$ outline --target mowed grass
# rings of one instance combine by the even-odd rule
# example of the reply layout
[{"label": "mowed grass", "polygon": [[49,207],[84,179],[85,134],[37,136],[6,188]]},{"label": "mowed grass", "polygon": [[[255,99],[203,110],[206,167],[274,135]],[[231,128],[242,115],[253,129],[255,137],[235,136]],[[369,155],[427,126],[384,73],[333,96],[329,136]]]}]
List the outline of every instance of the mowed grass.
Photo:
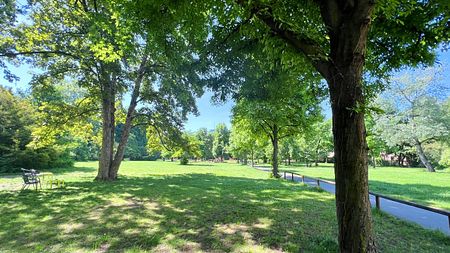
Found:
[{"label": "mowed grass", "polygon": [[[450,171],[439,171],[431,173],[422,168],[381,167],[369,168],[369,187],[370,191],[429,206],[450,210]],[[282,170],[294,171],[304,175],[326,179],[334,180],[334,171],[333,164],[319,164],[319,167],[291,166],[282,166]]]},{"label": "mowed grass", "polygon": [[[267,173],[236,164],[215,164],[201,163],[185,166],[169,162],[124,162],[120,172],[120,181],[101,183],[92,181],[96,173],[97,163],[77,163],[75,168],[60,170],[55,176],[66,181],[67,187],[63,189],[18,192],[21,182],[20,175],[1,177],[0,184],[4,188],[0,192],[0,252],[337,252],[337,230],[334,195],[297,183],[269,178]],[[378,212],[374,212],[374,229],[379,249],[383,252],[450,252],[450,238],[438,232],[429,231]]]}]

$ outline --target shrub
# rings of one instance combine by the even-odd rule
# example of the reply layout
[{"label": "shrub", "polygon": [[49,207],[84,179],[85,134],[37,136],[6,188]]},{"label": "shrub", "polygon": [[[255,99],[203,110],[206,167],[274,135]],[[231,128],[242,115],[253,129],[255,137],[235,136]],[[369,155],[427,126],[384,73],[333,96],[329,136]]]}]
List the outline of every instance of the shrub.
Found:
[{"label": "shrub", "polygon": [[180,160],[180,164],[183,165],[187,165],[189,160],[188,159],[187,157],[182,157]]},{"label": "shrub", "polygon": [[5,173],[9,173],[20,172],[20,168],[30,169],[45,170],[64,167],[71,167],[74,163],[68,151],[59,151],[53,148],[49,147],[35,149],[27,148],[23,150],[18,150],[11,153],[4,157],[0,158],[0,172]]}]

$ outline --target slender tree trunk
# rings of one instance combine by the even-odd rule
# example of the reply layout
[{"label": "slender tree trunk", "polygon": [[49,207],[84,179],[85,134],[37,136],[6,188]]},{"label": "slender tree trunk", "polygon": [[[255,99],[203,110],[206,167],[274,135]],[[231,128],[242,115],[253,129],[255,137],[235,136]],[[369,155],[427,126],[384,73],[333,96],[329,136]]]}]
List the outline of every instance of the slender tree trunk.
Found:
[{"label": "slender tree trunk", "polygon": [[319,141],[316,148],[315,153],[315,164],[316,168],[318,166],[319,152],[319,147],[321,142],[319,139]]},{"label": "slender tree trunk", "polygon": [[336,193],[336,202],[339,231],[339,244],[340,252],[376,252],[372,232],[371,209],[368,192],[368,147],[366,141],[366,133],[364,121],[364,106],[366,102],[363,96],[362,81],[362,74],[365,58],[367,37],[371,13],[375,4],[370,1],[343,1],[337,8],[331,5],[325,7],[331,20],[327,20],[330,24],[330,63],[326,77],[329,88],[332,108],[335,161]]},{"label": "slender tree trunk", "polygon": [[252,147],[251,152],[251,167],[254,167],[254,151]]},{"label": "slender tree trunk", "polygon": [[289,153],[288,155],[288,164],[290,167],[291,163],[291,157]]},{"label": "slender tree trunk", "polygon": [[415,143],[416,149],[418,154],[421,161],[430,173],[431,172],[435,172],[435,170],[431,163],[429,161],[427,157],[426,156],[425,152],[424,152],[421,144],[416,138]]},{"label": "slender tree trunk", "polygon": [[143,79],[145,75],[145,69],[147,62],[147,55],[145,55],[142,61],[138,70],[138,75],[134,82],[134,86],[131,97],[124,126],[123,127],[119,144],[110,168],[109,175],[110,180],[114,180],[117,179],[117,174],[121,163],[123,159],[125,150],[129,136],[132,127],[132,123],[140,94],[140,89]]},{"label": "slender tree trunk", "polygon": [[272,158],[272,173],[274,177],[278,178],[280,177],[278,167],[278,153],[279,149],[278,144],[279,140],[278,139],[278,129],[276,125],[273,127],[272,134],[272,143],[273,147]]}]

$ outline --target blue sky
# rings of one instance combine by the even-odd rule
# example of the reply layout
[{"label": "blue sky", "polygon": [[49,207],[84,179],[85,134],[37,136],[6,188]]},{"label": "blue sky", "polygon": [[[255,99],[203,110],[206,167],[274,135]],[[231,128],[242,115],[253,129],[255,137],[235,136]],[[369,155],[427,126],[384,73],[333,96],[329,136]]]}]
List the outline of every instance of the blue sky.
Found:
[{"label": "blue sky", "polygon": [[[185,130],[194,131],[202,127],[206,127],[208,129],[214,129],[215,126],[220,123],[224,123],[230,126],[231,109],[234,103],[231,101],[218,105],[211,102],[211,92],[206,92],[202,97],[197,100],[197,104],[200,114],[197,118],[193,115],[189,116],[188,121],[185,125]],[[0,82],[1,85],[23,90],[28,89],[28,84],[31,79],[32,73],[37,71],[26,65],[19,67],[10,67],[11,71],[20,77],[20,81],[14,83],[10,83],[1,77]],[[438,62],[443,66],[443,80],[444,84],[450,87],[450,52],[439,52]],[[323,106],[325,114],[329,116],[330,112],[328,103],[324,103]],[[401,73],[411,71],[415,71],[413,70],[406,70]]]}]

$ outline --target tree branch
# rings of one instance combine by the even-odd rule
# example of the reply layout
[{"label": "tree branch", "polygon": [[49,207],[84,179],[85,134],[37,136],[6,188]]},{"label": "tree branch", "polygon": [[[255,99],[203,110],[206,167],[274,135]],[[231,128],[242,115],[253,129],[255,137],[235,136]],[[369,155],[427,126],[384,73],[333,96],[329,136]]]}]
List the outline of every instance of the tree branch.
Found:
[{"label": "tree branch", "polygon": [[57,51],[55,51],[37,51],[19,52],[5,52],[0,54],[0,57],[15,57],[21,55],[25,55],[42,54],[46,54],[50,55],[53,54],[60,55],[64,55],[69,56],[78,59],[80,58],[72,54],[62,51],[55,50]]},{"label": "tree branch", "polygon": [[[325,78],[329,75],[328,71],[329,65],[326,54],[322,50],[318,44],[314,41],[306,37],[298,36],[298,34],[289,29],[289,25],[275,19],[273,12],[270,6],[258,5],[253,4],[251,11],[253,13],[273,31],[276,34],[290,45],[305,55],[309,59],[312,64],[321,75]],[[237,3],[242,6],[247,3],[243,0],[237,0]]]}]

